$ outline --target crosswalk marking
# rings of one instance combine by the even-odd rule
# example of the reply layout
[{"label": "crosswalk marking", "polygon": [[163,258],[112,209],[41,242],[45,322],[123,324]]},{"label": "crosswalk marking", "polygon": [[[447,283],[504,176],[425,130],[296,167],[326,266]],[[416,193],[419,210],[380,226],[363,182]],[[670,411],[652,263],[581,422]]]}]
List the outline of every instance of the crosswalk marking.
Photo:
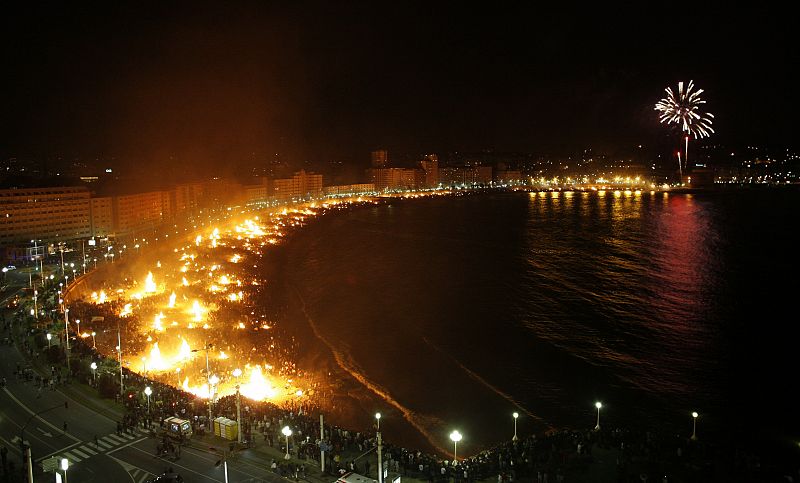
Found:
[{"label": "crosswalk marking", "polygon": [[63,453],[64,457],[71,463],[78,463],[82,461],[82,458],[80,458],[76,456],[69,451]]},{"label": "crosswalk marking", "polygon": [[86,453],[85,453],[77,448],[74,448],[69,451],[74,454],[75,454],[84,459],[86,459],[90,457],[91,456]]},{"label": "crosswalk marking", "polygon": [[130,470],[129,469],[129,473],[133,479],[135,483],[143,483],[150,479],[154,475],[138,468],[134,468]]},{"label": "crosswalk marking", "polygon": [[[80,442],[71,447],[67,450],[61,450],[46,457],[38,459],[37,464],[51,456],[55,456],[59,458],[67,458],[72,465],[88,459],[100,453],[107,452],[113,448],[122,447],[135,443],[138,438],[145,434],[143,431],[137,430],[137,434],[122,433],[122,435],[110,434],[92,441],[81,444]],[[136,483],[141,483],[145,481],[153,475],[137,468],[132,467],[142,473],[134,475],[133,470],[129,470],[135,482]]]},{"label": "crosswalk marking", "polygon": [[106,437],[118,443],[123,443],[127,441],[119,435],[112,434],[110,434]]}]

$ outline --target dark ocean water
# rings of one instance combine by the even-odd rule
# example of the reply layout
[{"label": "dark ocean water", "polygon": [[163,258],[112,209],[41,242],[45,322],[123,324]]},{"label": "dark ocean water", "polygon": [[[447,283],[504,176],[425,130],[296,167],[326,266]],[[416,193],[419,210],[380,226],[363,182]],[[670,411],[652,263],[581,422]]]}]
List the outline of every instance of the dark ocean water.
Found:
[{"label": "dark ocean water", "polygon": [[304,335],[300,343],[312,369],[327,371],[338,389],[335,402],[341,423],[367,428],[376,409],[384,413],[382,427],[388,440],[413,447],[451,449],[447,435],[454,428],[465,434],[458,453],[470,454],[512,437],[512,412],[518,410],[520,435],[552,427],[591,428],[595,422],[594,401],[602,401],[601,424],[691,434],[691,410],[699,411],[698,434],[714,439],[735,438],[784,444],[800,439],[800,423],[793,394],[797,383],[798,263],[800,191],[785,189],[692,194],[502,193],[393,202],[325,217],[300,231],[286,248],[286,274],[297,304],[293,320]]}]

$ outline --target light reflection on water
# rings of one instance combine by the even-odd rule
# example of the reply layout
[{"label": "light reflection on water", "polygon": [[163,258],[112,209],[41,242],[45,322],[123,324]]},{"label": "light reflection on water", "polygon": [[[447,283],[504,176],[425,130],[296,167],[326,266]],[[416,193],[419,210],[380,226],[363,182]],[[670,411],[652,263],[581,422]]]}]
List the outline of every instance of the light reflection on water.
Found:
[{"label": "light reflection on water", "polygon": [[[753,270],[746,260],[765,235],[781,242],[774,252],[760,255],[779,257],[799,240],[790,229],[763,217],[765,207],[776,211],[775,195],[785,207],[797,202],[797,194],[758,193],[710,195],[643,193],[607,190],[594,193],[565,192],[495,195],[401,203],[357,211],[321,222],[299,235],[290,248],[293,284],[306,304],[307,314],[331,349],[350,360],[349,369],[375,385],[405,411],[395,419],[418,418],[413,427],[396,422],[396,439],[417,443],[412,433],[422,431],[433,446],[447,447],[447,428],[458,427],[468,436],[460,445],[467,453],[505,439],[509,423],[506,413],[519,409],[528,417],[523,429],[593,424],[593,401],[604,400],[604,418],[612,424],[658,425],[680,429],[688,412],[701,407],[707,427],[721,429],[738,406],[730,404],[734,394],[773,390],[771,381],[756,379],[764,367],[787,362],[769,348],[776,341],[762,341],[743,328],[757,312],[749,302],[748,280],[767,281],[772,274]],[[385,403],[356,383],[349,394],[366,413]],[[753,403],[747,396],[736,404]],[[749,230],[757,220],[758,232]]]}]

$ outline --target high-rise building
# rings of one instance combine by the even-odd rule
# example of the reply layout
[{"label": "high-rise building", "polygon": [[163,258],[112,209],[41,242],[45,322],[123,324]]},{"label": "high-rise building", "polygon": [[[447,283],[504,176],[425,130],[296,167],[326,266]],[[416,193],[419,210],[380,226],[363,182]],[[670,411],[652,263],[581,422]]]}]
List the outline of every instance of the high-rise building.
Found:
[{"label": "high-rise building", "polygon": [[142,230],[155,228],[170,215],[169,197],[167,192],[161,191],[150,191],[152,192],[139,193],[114,197],[113,204],[115,234],[120,235],[131,234]]},{"label": "high-rise building", "polygon": [[[0,190],[0,246],[12,249],[16,247],[27,247],[32,240],[43,240],[50,243],[90,237],[91,223],[90,192],[84,187],[58,187],[53,188],[9,189]],[[16,257],[25,252],[15,251]]]},{"label": "high-rise building", "polygon": [[424,188],[434,188],[438,186],[439,182],[439,169],[438,156],[435,154],[429,154],[424,156],[420,163],[420,165],[425,174]]},{"label": "high-rise building", "polygon": [[113,206],[113,197],[108,196],[106,197],[91,198],[91,237],[104,238],[115,233],[114,225]]},{"label": "high-rise building", "polygon": [[376,150],[371,152],[371,164],[372,168],[384,168],[388,167],[388,150]]},{"label": "high-rise building", "polygon": [[273,187],[273,196],[276,200],[280,200],[284,201],[309,197],[316,197],[323,194],[323,178],[321,174],[308,173],[304,170],[297,172],[290,178],[274,180]]},{"label": "high-rise building", "polygon": [[390,190],[397,189],[417,189],[423,187],[425,178],[425,174],[422,169],[406,168],[376,168],[368,170],[368,174],[377,191],[388,189]]}]

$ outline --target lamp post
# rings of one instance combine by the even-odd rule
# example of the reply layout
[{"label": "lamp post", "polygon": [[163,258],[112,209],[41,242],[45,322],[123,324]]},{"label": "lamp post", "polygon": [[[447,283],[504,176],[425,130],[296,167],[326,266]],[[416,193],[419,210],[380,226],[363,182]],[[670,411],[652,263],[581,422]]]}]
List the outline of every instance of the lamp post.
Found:
[{"label": "lamp post", "polygon": [[282,433],[285,435],[286,439],[286,450],[285,459],[288,460],[291,458],[289,451],[289,438],[292,434],[292,430],[288,427],[290,426],[286,426],[282,429]]},{"label": "lamp post", "polygon": [[146,386],[144,390],[144,393],[147,397],[147,402],[148,416],[150,413],[150,397],[152,393],[152,390],[150,386]]},{"label": "lamp post", "polygon": [[377,466],[378,474],[378,483],[383,483],[383,478],[382,455],[382,444],[380,428],[380,422],[381,416],[380,412],[376,412],[375,416],[377,423],[377,430],[376,434],[377,444],[377,456],[378,462]]},{"label": "lamp post", "polygon": [[242,440],[242,431],[241,412],[240,389],[239,379],[242,374],[241,369],[237,368],[232,372],[233,376],[237,378],[236,391],[236,399],[237,421],[238,427],[237,436],[237,440],[240,445],[243,441]]},{"label": "lamp post", "polygon": [[517,433],[517,420],[519,416],[518,412],[514,412],[512,415],[514,420],[514,434],[512,440],[512,441],[516,441],[518,440]]},{"label": "lamp post", "polygon": [[120,330],[119,321],[117,321],[118,343],[117,349],[118,351],[120,379],[120,401],[124,396],[124,392],[123,371],[122,358],[121,337]]},{"label": "lamp post", "polygon": [[[216,387],[219,382],[219,377],[215,374],[210,377],[209,382],[209,420],[211,423],[211,414],[212,416],[211,408],[215,401]],[[213,430],[213,424],[212,427]]]},{"label": "lamp post", "polygon": [[47,333],[46,336],[48,343],[48,349],[52,348],[51,347],[51,343],[52,335],[51,333]]},{"label": "lamp post", "polygon": [[597,410],[597,420],[596,425],[594,429],[595,431],[599,431],[600,429],[600,410],[602,407],[602,403],[598,401],[598,402],[594,403]]},{"label": "lamp post", "polygon": [[65,308],[64,312],[65,328],[65,337],[66,359],[68,372],[67,373],[68,378],[71,374],[70,363],[70,356],[69,333],[69,323],[68,318],[69,308]]},{"label": "lamp post", "polygon": [[209,392],[208,415],[209,423],[209,429],[213,431],[212,416],[212,409],[211,386],[211,378],[209,366],[209,362],[208,351],[213,348],[213,344],[206,343],[204,349],[195,349],[191,352],[197,352],[200,350],[205,350],[206,365],[207,385]]},{"label": "lamp post", "polygon": [[454,460],[453,458],[454,465],[457,461],[457,446],[458,442],[462,440],[462,436],[460,432],[456,430],[455,430],[450,434],[450,438],[454,443]]},{"label": "lamp post", "polygon": [[97,367],[98,367],[96,362],[92,362],[90,365],[90,367],[93,373],[93,377],[95,384],[96,382],[96,371]]},{"label": "lamp post", "polygon": [[91,334],[93,342],[93,348],[96,349],[96,332],[94,331],[92,331]]},{"label": "lamp post", "polygon": [[697,440],[696,431],[696,422],[699,415],[697,412],[692,412],[691,414],[693,418],[693,430],[692,435],[690,439],[694,441],[695,440]]},{"label": "lamp post", "polygon": [[64,483],[68,483],[67,476],[67,471],[69,466],[69,462],[67,458],[62,458],[61,461],[61,468],[64,472]]},{"label": "lamp post", "polygon": [[76,319],[77,329],[77,333],[80,334],[81,334],[80,329],[80,319]]}]

